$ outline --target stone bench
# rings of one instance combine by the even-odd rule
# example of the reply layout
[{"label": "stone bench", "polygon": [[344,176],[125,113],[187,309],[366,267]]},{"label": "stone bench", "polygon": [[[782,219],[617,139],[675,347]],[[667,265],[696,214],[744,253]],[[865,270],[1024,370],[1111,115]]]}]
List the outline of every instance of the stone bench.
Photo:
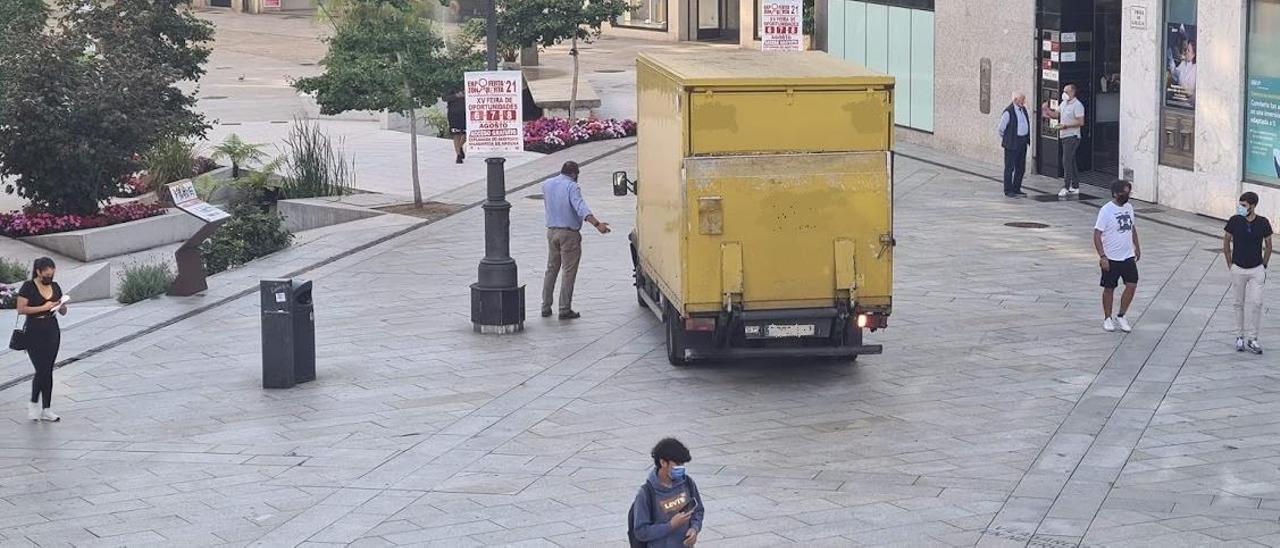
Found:
[{"label": "stone bench", "polygon": [[[544,110],[544,116],[566,118],[568,114],[572,84],[572,75],[557,75],[538,78],[540,70],[529,68],[524,71],[527,84],[535,104]],[[601,104],[601,100],[583,74],[580,74],[577,93],[577,118],[587,118],[593,116]]]}]

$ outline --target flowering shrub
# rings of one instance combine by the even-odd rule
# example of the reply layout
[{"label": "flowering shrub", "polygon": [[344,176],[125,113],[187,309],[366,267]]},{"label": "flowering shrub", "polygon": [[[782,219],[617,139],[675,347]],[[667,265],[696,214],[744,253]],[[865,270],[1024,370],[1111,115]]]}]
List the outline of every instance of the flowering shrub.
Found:
[{"label": "flowering shrub", "polygon": [[6,285],[0,285],[0,309],[16,309],[16,301],[19,287],[17,287]]},{"label": "flowering shrub", "polygon": [[[130,198],[140,196],[153,190],[151,180],[145,171],[128,176],[122,180],[114,196],[124,198]],[[192,178],[211,171],[220,167],[215,161],[208,157],[198,156],[193,159],[191,174]]]},{"label": "flowering shrub", "polygon": [[545,153],[555,152],[581,143],[635,136],[638,128],[633,120],[605,119],[581,119],[573,121],[561,118],[543,118],[525,123],[524,147],[526,151]]},{"label": "flowering shrub", "polygon": [[121,184],[116,194],[117,197],[129,198],[139,196],[150,191],[149,184],[144,174],[136,174],[128,177]]},{"label": "flowering shrub", "polygon": [[165,208],[157,204],[145,204],[131,203],[110,205],[103,208],[100,213],[91,215],[78,215],[72,214],[60,215],[38,212],[14,212],[0,214],[0,235],[11,237],[19,237],[40,235],[107,226],[133,221],[159,215],[165,213]]}]

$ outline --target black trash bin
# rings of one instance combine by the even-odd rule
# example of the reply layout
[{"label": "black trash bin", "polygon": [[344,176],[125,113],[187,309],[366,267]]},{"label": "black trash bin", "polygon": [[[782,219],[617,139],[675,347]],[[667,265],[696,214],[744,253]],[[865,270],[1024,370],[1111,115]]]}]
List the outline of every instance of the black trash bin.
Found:
[{"label": "black trash bin", "polygon": [[262,380],[264,388],[286,388],[315,379],[315,351],[314,308],[311,282],[288,279],[270,279],[260,281],[262,337]]}]

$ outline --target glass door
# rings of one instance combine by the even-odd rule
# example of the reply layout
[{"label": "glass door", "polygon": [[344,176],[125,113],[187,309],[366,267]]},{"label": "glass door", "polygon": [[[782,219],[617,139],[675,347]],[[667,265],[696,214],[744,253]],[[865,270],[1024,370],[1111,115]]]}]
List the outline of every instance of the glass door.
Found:
[{"label": "glass door", "polygon": [[724,35],[724,0],[691,0],[690,5],[694,7],[696,13],[694,18],[697,22],[697,31],[696,36],[698,40],[719,39]]}]

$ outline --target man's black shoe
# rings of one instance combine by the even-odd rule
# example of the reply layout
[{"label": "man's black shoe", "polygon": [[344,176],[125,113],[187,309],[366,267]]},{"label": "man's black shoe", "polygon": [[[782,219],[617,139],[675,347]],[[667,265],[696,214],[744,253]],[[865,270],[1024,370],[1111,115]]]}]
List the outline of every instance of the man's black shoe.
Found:
[{"label": "man's black shoe", "polygon": [[541,316],[544,317],[550,317],[552,314],[552,310],[548,309],[542,309],[541,312]]},{"label": "man's black shoe", "polygon": [[1029,195],[1028,194],[1024,192],[1018,191],[1013,194],[1017,197],[1026,197]]},{"label": "man's black shoe", "polygon": [[575,311],[569,311],[567,312],[563,312],[558,315],[560,320],[568,320],[577,319],[581,317],[581,315]]}]

